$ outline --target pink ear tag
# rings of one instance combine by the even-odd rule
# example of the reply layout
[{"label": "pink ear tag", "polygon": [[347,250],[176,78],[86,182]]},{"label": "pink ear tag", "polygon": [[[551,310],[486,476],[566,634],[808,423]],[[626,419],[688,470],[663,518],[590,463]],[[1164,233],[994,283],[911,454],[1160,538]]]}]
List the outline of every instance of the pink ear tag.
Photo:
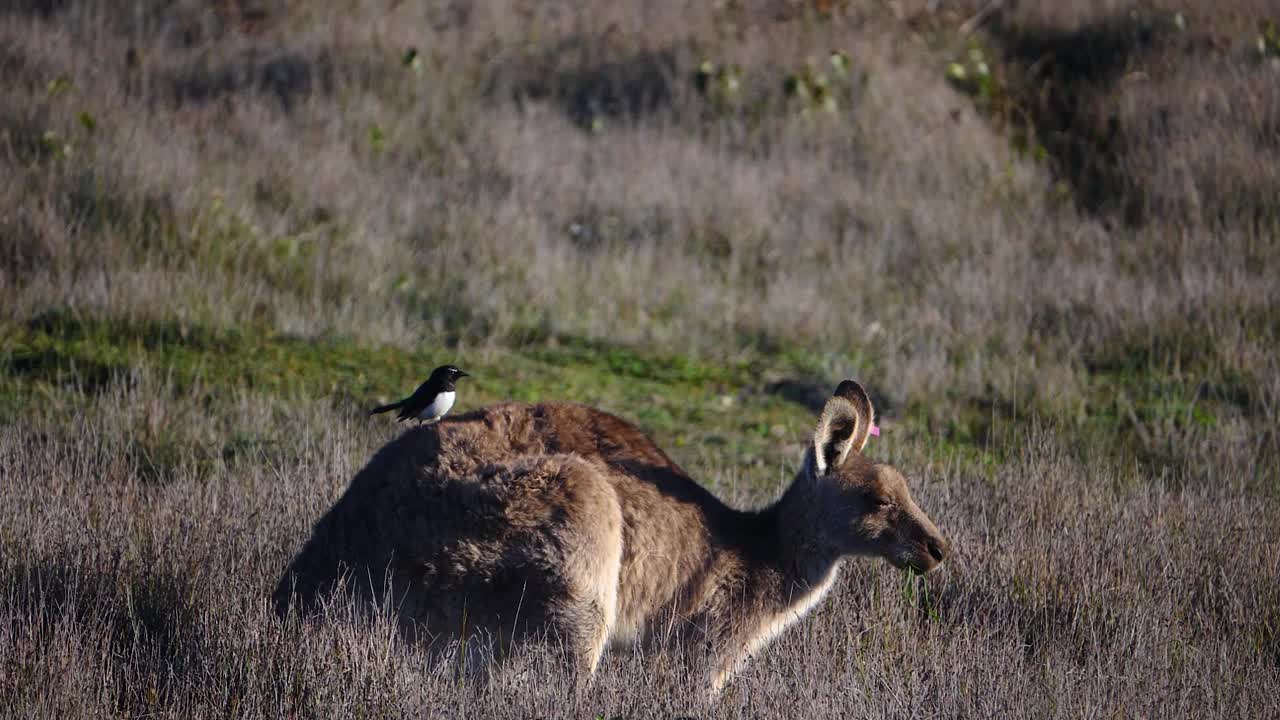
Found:
[{"label": "pink ear tag", "polygon": [[870,435],[878,437],[881,435],[879,426],[872,424],[869,431]]}]

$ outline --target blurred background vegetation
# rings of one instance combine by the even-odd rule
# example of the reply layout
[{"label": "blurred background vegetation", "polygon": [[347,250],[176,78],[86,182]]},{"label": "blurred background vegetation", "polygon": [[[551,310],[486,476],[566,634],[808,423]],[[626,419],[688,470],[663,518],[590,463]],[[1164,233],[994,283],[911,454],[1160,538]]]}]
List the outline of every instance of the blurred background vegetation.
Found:
[{"label": "blurred background vegetation", "polygon": [[[672,362],[696,385],[745,365],[721,390],[815,394],[848,374],[876,389],[886,412],[940,438],[989,448],[1000,424],[1012,427],[1031,417],[1162,466],[1220,461],[1223,452],[1274,463],[1277,385],[1276,259],[1280,254],[1280,59],[1268,3],[1130,3],[750,2],[613,4],[588,10],[558,3],[256,2],[26,2],[11,5],[4,18],[0,115],[0,297],[7,414],[22,415],[35,388],[56,394],[73,366],[102,381],[141,362],[220,387],[260,383],[262,374],[292,378],[277,390],[363,403],[398,393],[440,360],[481,366],[480,397],[572,395],[523,376],[520,361],[538,356],[575,377],[576,399],[603,400],[604,388],[578,387],[628,355],[632,375],[656,378]],[[646,412],[618,397],[616,409]]]}]

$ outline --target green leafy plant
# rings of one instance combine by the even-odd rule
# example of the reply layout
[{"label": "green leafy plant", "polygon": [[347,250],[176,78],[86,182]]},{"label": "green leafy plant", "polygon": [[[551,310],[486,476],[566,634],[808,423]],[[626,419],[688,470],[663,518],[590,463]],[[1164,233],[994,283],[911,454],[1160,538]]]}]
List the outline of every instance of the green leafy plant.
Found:
[{"label": "green leafy plant", "polygon": [[851,74],[851,60],[844,51],[834,51],[828,55],[826,69],[822,69],[812,61],[807,62],[800,70],[787,76],[784,85],[785,94],[799,103],[801,114],[819,111],[834,115],[841,111],[841,94],[847,104],[851,104],[852,100],[848,93]]},{"label": "green leafy plant", "polygon": [[422,76],[424,72],[424,66],[422,58],[416,48],[410,47],[403,54],[401,58],[402,65],[416,75]]},{"label": "green leafy plant", "polygon": [[977,109],[998,127],[1008,130],[1011,148],[1021,156],[1043,161],[1048,160],[1048,149],[1037,140],[1032,121],[1005,77],[997,71],[985,48],[978,41],[971,41],[963,58],[949,63],[945,72],[947,81],[956,89],[972,99]]},{"label": "green leafy plant", "polygon": [[1280,25],[1268,19],[1264,19],[1258,22],[1259,30],[1256,45],[1260,58],[1280,58]]},{"label": "green leafy plant", "polygon": [[58,76],[49,82],[47,86],[47,93],[50,98],[70,91],[73,87],[73,83],[71,79],[65,76]]},{"label": "green leafy plant", "polygon": [[48,130],[41,135],[41,145],[47,153],[55,159],[59,160],[67,158],[73,154],[73,146],[71,142],[56,131]]},{"label": "green leafy plant", "polygon": [[369,126],[368,134],[369,144],[375,154],[381,154],[386,150],[387,142],[386,132],[379,124],[373,124]]},{"label": "green leafy plant", "polygon": [[956,88],[962,92],[989,106],[997,99],[1005,94],[1003,86],[997,77],[993,74],[984,48],[975,42],[970,45],[963,60],[954,61],[947,66],[946,75],[948,81]]},{"label": "green leafy plant", "polygon": [[736,64],[718,65],[710,60],[704,60],[694,74],[694,85],[699,94],[718,107],[736,106],[740,100],[743,87],[741,67]]}]

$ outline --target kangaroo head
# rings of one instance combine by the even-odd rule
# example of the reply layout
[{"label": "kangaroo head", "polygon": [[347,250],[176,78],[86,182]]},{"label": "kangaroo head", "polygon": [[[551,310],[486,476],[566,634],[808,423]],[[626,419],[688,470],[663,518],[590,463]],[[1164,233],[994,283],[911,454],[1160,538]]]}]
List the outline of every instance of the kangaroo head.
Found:
[{"label": "kangaroo head", "polygon": [[929,572],[941,564],[949,552],[948,544],[932,521],[913,501],[903,475],[890,465],[870,461],[861,454],[873,427],[874,409],[865,388],[851,380],[844,380],[826,403],[816,428],[812,448],[808,451],[804,470],[816,491],[815,502],[822,503],[823,534],[845,553],[882,557],[897,567]]}]

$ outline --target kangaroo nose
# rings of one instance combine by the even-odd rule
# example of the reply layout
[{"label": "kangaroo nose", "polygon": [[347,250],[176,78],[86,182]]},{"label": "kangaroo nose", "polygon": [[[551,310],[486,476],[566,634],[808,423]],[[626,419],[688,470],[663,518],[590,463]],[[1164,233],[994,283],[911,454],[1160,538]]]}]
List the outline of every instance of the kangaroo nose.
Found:
[{"label": "kangaroo nose", "polygon": [[941,562],[944,560],[945,555],[945,551],[939,542],[930,539],[927,543],[927,547],[930,554],[936,561]]}]

